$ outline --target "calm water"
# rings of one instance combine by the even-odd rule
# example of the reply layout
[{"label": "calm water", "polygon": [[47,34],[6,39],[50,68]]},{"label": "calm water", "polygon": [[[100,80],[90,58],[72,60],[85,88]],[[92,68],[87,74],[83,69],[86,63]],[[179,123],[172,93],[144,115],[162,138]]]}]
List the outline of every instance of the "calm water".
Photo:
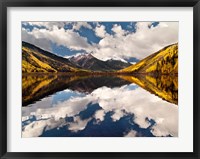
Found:
[{"label": "calm water", "polygon": [[178,81],[177,77],[165,76],[158,77],[144,76],[137,77],[131,76],[94,76],[77,76],[55,75],[48,76],[46,75],[25,75],[22,80],[22,101],[23,105],[22,110],[22,137],[144,137],[167,136],[178,136]]}]

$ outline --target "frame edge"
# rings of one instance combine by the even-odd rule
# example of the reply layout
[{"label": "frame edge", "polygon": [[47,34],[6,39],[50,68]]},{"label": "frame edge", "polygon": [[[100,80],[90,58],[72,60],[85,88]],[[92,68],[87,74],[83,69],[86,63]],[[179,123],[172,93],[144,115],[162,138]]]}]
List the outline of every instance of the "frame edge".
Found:
[{"label": "frame edge", "polygon": [[[30,6],[32,5],[35,6],[32,2],[29,3],[22,0],[18,1],[14,1],[14,3],[11,2],[11,0],[8,0],[9,3],[5,2],[0,2],[0,25],[1,23],[0,30],[0,65],[0,77],[2,78],[0,82],[0,110],[1,115],[0,128],[2,129],[0,133],[1,137],[0,142],[1,140],[0,147],[0,157],[3,159],[8,158],[29,158],[27,154],[25,153],[13,153],[7,152],[7,108],[6,110],[7,102],[7,30],[7,7],[13,4],[13,5],[20,6],[21,6],[23,2],[25,5]],[[193,62],[194,72],[193,78],[194,78],[194,99],[194,105],[196,105],[194,111],[194,137],[198,140],[194,140],[194,146],[195,158],[199,159],[200,155],[199,139],[198,133],[200,132],[200,128],[199,123],[200,117],[197,116],[200,115],[200,109],[198,108],[199,102],[198,96],[200,92],[199,89],[200,85],[198,83],[200,74],[199,67],[200,69],[199,58],[200,58],[198,54],[200,50],[199,48],[200,46],[199,42],[200,32],[199,30],[200,26],[200,2],[198,1],[191,1],[191,3],[187,2],[187,4],[194,5],[193,7],[194,11],[193,19],[194,19],[193,25],[194,31],[193,29],[194,40],[193,44],[194,48],[194,58]],[[30,156],[30,158],[36,158],[35,156],[39,158],[58,158],[56,157],[51,157],[50,152],[48,156],[46,153],[39,153],[39,154]],[[83,158],[85,158],[80,155],[77,155],[81,157],[69,157],[74,155],[68,155],[70,156],[66,158]],[[187,159],[191,159],[194,157],[182,157],[180,158]],[[38,3],[42,6],[46,6],[46,3]],[[51,5],[56,4],[52,1],[49,1]],[[163,157],[163,159],[166,158],[170,158],[169,156],[167,157]],[[144,157],[135,157],[138,158],[146,158]],[[119,154],[117,158],[121,158]],[[149,155],[150,158],[154,156]],[[60,158],[64,158],[66,157],[57,157]],[[17,155],[14,157],[13,154]],[[103,157],[98,156],[102,159]],[[57,3],[56,7],[59,4]],[[86,2],[86,6],[88,6],[87,4]],[[158,7],[160,6],[159,4]]]}]

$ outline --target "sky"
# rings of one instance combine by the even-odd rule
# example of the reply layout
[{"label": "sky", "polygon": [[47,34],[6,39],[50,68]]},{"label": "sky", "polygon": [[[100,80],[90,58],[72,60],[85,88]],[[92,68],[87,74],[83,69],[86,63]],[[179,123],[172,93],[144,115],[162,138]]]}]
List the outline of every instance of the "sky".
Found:
[{"label": "sky", "polygon": [[157,51],[168,45],[178,42],[178,22],[68,22],[62,21],[56,22],[22,22],[22,41],[30,43],[55,54],[66,58],[78,54],[90,53],[97,58],[101,60],[105,61],[109,59],[122,59],[127,61],[132,62],[136,59],[140,60]]}]

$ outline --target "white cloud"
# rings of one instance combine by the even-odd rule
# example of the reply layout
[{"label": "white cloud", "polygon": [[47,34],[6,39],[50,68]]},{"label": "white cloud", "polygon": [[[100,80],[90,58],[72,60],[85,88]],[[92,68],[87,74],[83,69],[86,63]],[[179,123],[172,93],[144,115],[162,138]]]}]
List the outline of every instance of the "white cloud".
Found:
[{"label": "white cloud", "polygon": [[106,32],[105,27],[104,25],[97,25],[95,29],[95,32],[96,36],[103,38],[106,36]]},{"label": "white cloud", "polygon": [[33,26],[44,27],[50,30],[51,30],[55,27],[62,28],[67,24],[71,23],[69,22],[57,22],[51,21],[53,22],[50,21],[48,22],[23,22],[24,25],[29,25]]},{"label": "white cloud", "polygon": [[136,131],[132,130],[128,132],[124,137],[136,137],[137,133]]},{"label": "white cloud", "polygon": [[52,118],[48,118],[50,119],[42,120],[34,121],[23,128],[22,135],[22,137],[28,138],[29,137],[37,137],[41,135],[42,135],[43,131],[48,130],[49,130],[59,127],[64,123],[65,123],[65,120],[61,119],[60,120],[56,120]]},{"label": "white cloud", "polygon": [[79,30],[81,26],[92,30],[92,26],[86,22],[73,22],[73,28],[70,30],[66,30],[62,27],[68,22],[25,22],[24,24],[28,23],[31,25],[44,26],[48,29],[40,29],[34,28],[30,33],[28,30],[22,29],[22,40],[29,42],[43,48],[47,50],[51,50],[50,42],[56,43],[58,45],[62,45],[73,50],[84,50],[89,53],[92,52],[94,56],[102,60],[106,60],[111,58],[115,58],[122,59],[133,57],[140,59],[142,59],[151,54],[157,51],[170,44],[178,42],[178,22],[160,22],[157,26],[153,27],[151,22],[137,22],[135,26],[136,32],[129,32],[125,30],[124,31],[120,25],[113,25],[112,31],[114,32],[114,35],[111,35],[106,32],[105,26],[98,23],[94,31],[97,36],[102,38],[98,44],[89,44],[86,38],[81,36],[73,30]]},{"label": "white cloud", "polygon": [[122,29],[120,25],[114,25],[112,29],[112,31],[116,34],[112,35],[108,35],[102,39],[99,43],[97,48],[95,48],[94,55],[96,57],[103,60],[117,56],[121,58],[124,58],[135,57],[139,59],[142,59],[151,54],[157,51],[170,44],[178,42],[178,22],[161,22],[155,27],[151,26],[151,22],[140,22],[136,23],[136,32],[128,32]]},{"label": "white cloud", "polygon": [[117,121],[121,119],[121,117],[122,117],[127,113],[122,112],[124,111],[120,109],[121,110],[116,110],[112,116],[110,117],[114,120],[112,121]]},{"label": "white cloud", "polygon": [[22,116],[27,118],[26,119],[26,120],[30,118],[27,117],[30,115],[36,115],[33,113],[37,111],[35,110],[42,109],[47,109],[51,107],[52,107],[52,97],[47,97],[43,99],[39,102],[36,103],[38,104],[30,104],[30,105],[29,109],[26,109],[26,107],[22,107]]},{"label": "white cloud", "polygon": [[77,132],[81,130],[84,130],[88,123],[91,119],[91,118],[83,120],[80,119],[80,117],[74,117],[73,120],[74,118],[74,122],[69,123],[68,129],[74,132]]},{"label": "white cloud", "polygon": [[60,45],[62,45],[69,48],[73,50],[85,50],[90,51],[91,49],[91,45],[87,43],[87,39],[83,37],[81,37],[78,33],[73,31],[74,30],[66,30],[63,28],[59,28],[55,26],[54,26],[52,30],[42,29],[35,28],[30,32],[24,29],[22,29],[22,40],[28,42],[29,42],[42,48],[48,50],[50,50],[50,42],[55,43],[59,46]]},{"label": "white cloud", "polygon": [[123,28],[119,25],[115,24],[111,30],[114,32],[116,37],[120,37],[125,35],[126,31],[122,29]]},{"label": "white cloud", "polygon": [[105,113],[104,110],[98,110],[95,114],[95,119],[102,121],[104,120]]},{"label": "white cloud", "polygon": [[27,30],[26,31],[23,27],[22,30],[22,41],[24,41],[30,43],[39,47],[47,51],[50,51],[51,53],[52,49],[50,45],[50,41],[49,40],[45,38],[41,38],[39,39],[35,37],[32,33]]},{"label": "white cloud", "polygon": [[78,30],[82,27],[89,28],[87,29],[92,29],[92,27],[89,23],[85,22],[66,22],[62,21],[64,22],[48,21],[50,22],[22,22],[25,26],[29,25],[33,26],[44,27],[50,30],[54,29],[55,27],[60,28],[64,28],[65,25],[70,24],[73,26],[72,29],[77,30]]},{"label": "white cloud", "polygon": [[73,29],[76,30],[78,30],[82,27],[89,28],[87,29],[92,29],[92,27],[89,23],[85,22],[75,22],[73,25]]}]

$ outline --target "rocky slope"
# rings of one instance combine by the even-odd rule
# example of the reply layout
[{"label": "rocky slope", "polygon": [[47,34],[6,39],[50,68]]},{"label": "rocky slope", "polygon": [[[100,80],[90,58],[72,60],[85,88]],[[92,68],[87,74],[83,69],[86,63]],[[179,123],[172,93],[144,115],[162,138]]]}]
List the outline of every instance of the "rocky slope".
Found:
[{"label": "rocky slope", "polygon": [[131,65],[130,63],[122,62],[124,61],[109,59],[111,60],[103,61],[98,59],[91,54],[82,54],[80,55],[71,57],[71,58],[68,59],[75,64],[85,69],[91,70],[94,71],[114,71],[122,69],[127,67]]}]

